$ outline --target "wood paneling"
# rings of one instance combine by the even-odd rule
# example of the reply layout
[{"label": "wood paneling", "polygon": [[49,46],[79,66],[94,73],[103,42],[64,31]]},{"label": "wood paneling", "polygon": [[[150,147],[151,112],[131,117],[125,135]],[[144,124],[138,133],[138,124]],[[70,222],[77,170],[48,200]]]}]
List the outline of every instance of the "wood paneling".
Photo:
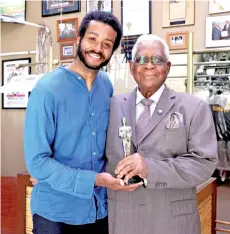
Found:
[{"label": "wood paneling", "polygon": [[16,232],[16,223],[17,217],[16,219],[17,213],[16,209],[17,195],[17,188],[16,190],[17,181],[16,177],[1,177],[1,234],[15,234]]},{"label": "wood paneling", "polygon": [[[199,186],[198,185],[197,192],[197,199],[198,203],[201,222],[201,234],[216,234],[215,230],[216,224],[215,225],[216,215],[216,198],[217,186],[215,178],[212,178],[207,181]],[[18,174],[17,177],[18,195],[19,193],[18,200],[18,206],[17,210],[18,214],[17,221],[17,234],[31,234],[32,226],[32,217],[29,211],[30,209],[29,205],[30,201],[30,196],[32,189],[31,190],[32,185],[29,179],[31,176],[24,174]]]},{"label": "wood paneling", "polygon": [[[26,187],[28,186],[32,186],[31,182],[30,181],[30,176],[27,174],[18,174],[17,177],[17,189],[18,193],[17,200],[17,234],[25,234],[26,232]],[[31,216],[30,217],[31,219]]]},{"label": "wood paneling", "polygon": [[202,230],[201,231],[202,234],[214,234],[217,232],[215,231],[216,225],[215,221],[216,219],[216,215],[217,195],[217,183],[215,178],[210,178],[210,179],[199,186],[198,185],[197,192],[197,199],[199,207],[200,217]]}]

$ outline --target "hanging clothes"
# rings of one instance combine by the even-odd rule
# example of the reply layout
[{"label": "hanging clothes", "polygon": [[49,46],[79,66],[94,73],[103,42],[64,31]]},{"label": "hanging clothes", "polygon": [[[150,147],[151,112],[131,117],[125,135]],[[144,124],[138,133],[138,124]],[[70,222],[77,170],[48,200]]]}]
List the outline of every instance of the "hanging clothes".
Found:
[{"label": "hanging clothes", "polygon": [[230,110],[229,108],[230,94],[228,91],[222,92],[219,90],[211,97],[209,102],[213,117],[213,118],[215,125],[218,143],[218,154],[219,160],[218,169],[223,170],[230,170]]}]

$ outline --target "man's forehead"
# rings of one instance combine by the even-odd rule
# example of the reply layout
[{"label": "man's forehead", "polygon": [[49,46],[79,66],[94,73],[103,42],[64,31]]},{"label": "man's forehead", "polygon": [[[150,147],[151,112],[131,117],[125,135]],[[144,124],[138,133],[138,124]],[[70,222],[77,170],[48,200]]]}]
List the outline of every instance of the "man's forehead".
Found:
[{"label": "man's forehead", "polygon": [[103,31],[107,29],[107,28],[111,29],[115,31],[112,26],[108,24],[98,20],[91,20],[88,25],[87,29],[86,30],[89,28],[96,28],[98,31],[98,28],[102,30]]},{"label": "man's forehead", "polygon": [[138,54],[142,52],[146,52],[157,53],[163,54],[163,45],[162,47],[161,43],[157,42],[144,42],[140,44],[139,44],[137,48],[137,52],[136,53]]}]

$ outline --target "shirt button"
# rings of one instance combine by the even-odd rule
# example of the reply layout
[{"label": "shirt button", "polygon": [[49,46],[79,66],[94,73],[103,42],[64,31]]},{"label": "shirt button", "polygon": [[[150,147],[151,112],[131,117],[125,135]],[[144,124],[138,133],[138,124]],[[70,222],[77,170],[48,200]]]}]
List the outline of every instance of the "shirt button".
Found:
[{"label": "shirt button", "polygon": [[96,155],[96,152],[93,152],[93,155]]},{"label": "shirt button", "polygon": [[92,117],[94,114],[95,113],[92,113]]},{"label": "shirt button", "polygon": [[95,132],[93,132],[92,135],[95,135]]}]

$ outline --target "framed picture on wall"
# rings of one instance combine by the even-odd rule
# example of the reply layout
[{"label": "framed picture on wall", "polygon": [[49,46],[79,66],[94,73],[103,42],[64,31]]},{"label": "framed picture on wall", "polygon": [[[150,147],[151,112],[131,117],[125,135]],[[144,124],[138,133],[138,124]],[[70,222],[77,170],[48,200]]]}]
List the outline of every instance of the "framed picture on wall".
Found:
[{"label": "framed picture on wall", "polygon": [[81,10],[81,1],[73,0],[64,0],[60,1],[54,0],[42,0],[42,17],[55,16],[53,15],[65,14],[75,12],[80,12]]},{"label": "framed picture on wall", "polygon": [[86,5],[87,13],[91,12],[92,11],[98,10],[100,11],[104,11],[112,13],[112,0],[86,0]]},{"label": "framed picture on wall", "polygon": [[[21,21],[26,21],[26,15],[27,1],[25,0],[19,0],[15,1],[1,1],[1,15],[3,16],[7,16],[10,18],[15,19]],[[12,23],[12,20],[6,19],[1,17],[0,22],[8,22]]]},{"label": "framed picture on wall", "polygon": [[71,64],[71,62],[61,62],[61,64],[59,65],[63,66],[67,66]]},{"label": "framed picture on wall", "polygon": [[[31,68],[28,66],[26,66],[18,68],[17,67],[18,64],[27,64],[31,63],[31,58],[20,58],[22,59],[4,60],[2,62],[2,84],[3,86],[11,82],[12,79],[16,79],[18,75],[19,76],[27,75],[31,74]],[[14,92],[8,91],[10,92],[3,93],[2,96],[2,108],[5,109],[23,109],[27,107],[29,93],[27,92],[20,91]]]},{"label": "framed picture on wall", "polygon": [[168,44],[170,50],[176,50],[183,49],[187,49],[188,45],[188,32],[173,32],[171,33],[167,33],[166,36],[166,40]]},{"label": "framed picture on wall", "polygon": [[71,19],[57,20],[57,41],[60,42],[71,41],[75,41],[77,39],[78,25],[78,18],[69,18]]},{"label": "framed picture on wall", "polygon": [[132,4],[130,4],[130,0],[122,0],[121,3],[121,20],[123,31],[123,36],[131,36],[145,34],[151,33],[151,1],[147,0],[132,0]]},{"label": "framed picture on wall", "polygon": [[183,25],[193,25],[195,22],[195,0],[165,0],[163,1],[162,2],[162,27],[185,26]]},{"label": "framed picture on wall", "polygon": [[66,42],[64,43],[60,43],[60,60],[67,60],[74,59],[76,52],[76,42]]},{"label": "framed picture on wall", "polygon": [[228,0],[209,0],[209,14],[216,14],[221,13],[230,12],[230,1]]},{"label": "framed picture on wall", "polygon": [[206,47],[219,47],[230,46],[230,15],[226,15],[222,16],[212,17],[207,17],[206,20]]},{"label": "framed picture on wall", "polygon": [[125,54],[125,58],[126,62],[131,60],[131,51],[138,37],[143,34],[147,34],[151,33],[151,1],[147,0],[132,0],[132,4],[130,0],[122,0],[121,3],[121,21],[123,32],[123,37],[121,41],[121,53]]}]

